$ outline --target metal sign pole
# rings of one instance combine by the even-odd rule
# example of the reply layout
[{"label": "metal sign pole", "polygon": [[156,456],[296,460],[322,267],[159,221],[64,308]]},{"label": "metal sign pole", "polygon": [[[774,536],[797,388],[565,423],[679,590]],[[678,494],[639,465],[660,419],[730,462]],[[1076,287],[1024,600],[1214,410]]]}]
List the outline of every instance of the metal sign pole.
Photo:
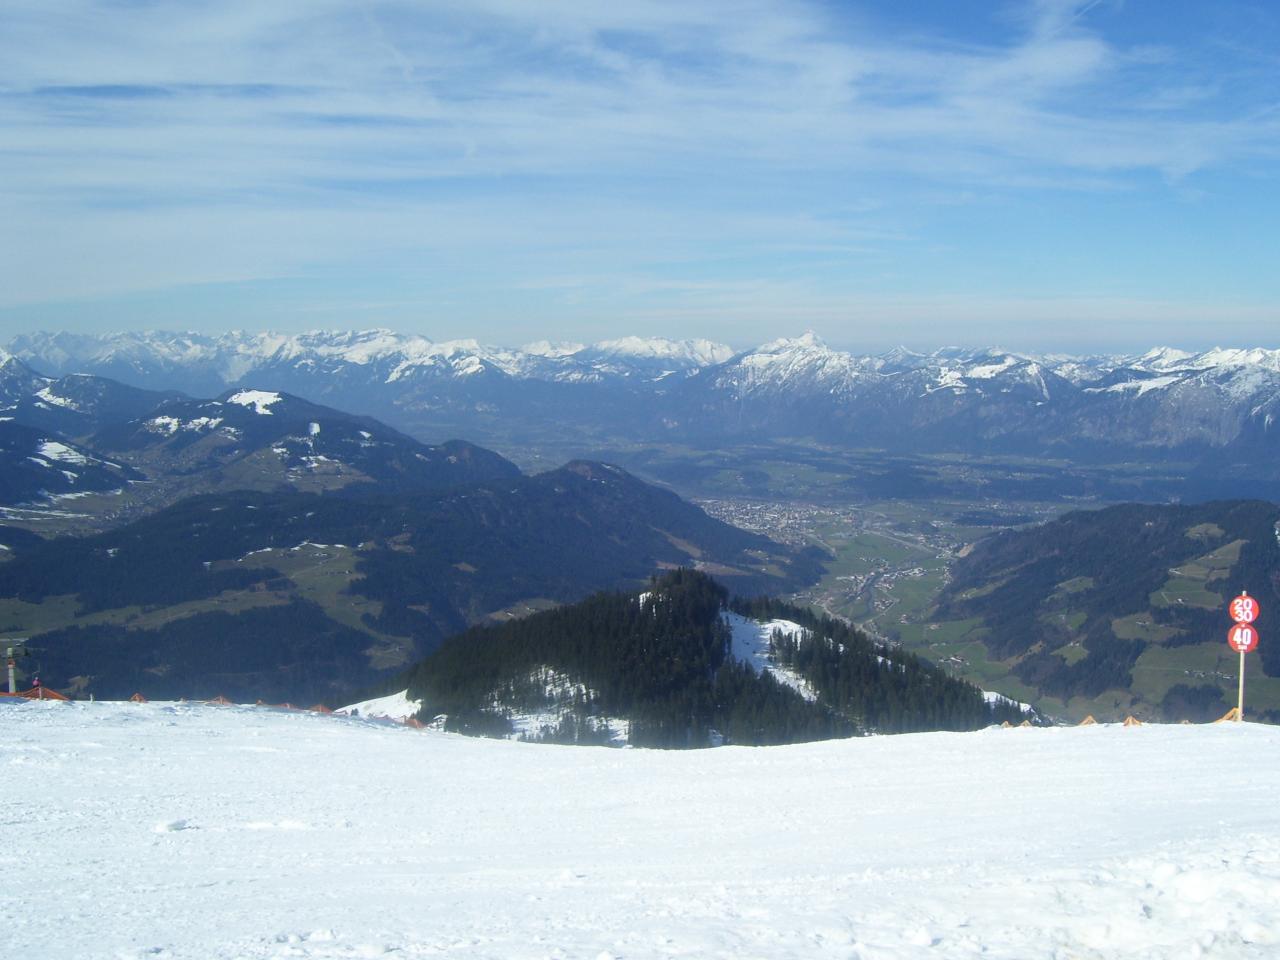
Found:
[{"label": "metal sign pole", "polygon": [[1237,722],[1243,722],[1244,698],[1245,653],[1243,649],[1240,652],[1238,703],[1236,718]]}]

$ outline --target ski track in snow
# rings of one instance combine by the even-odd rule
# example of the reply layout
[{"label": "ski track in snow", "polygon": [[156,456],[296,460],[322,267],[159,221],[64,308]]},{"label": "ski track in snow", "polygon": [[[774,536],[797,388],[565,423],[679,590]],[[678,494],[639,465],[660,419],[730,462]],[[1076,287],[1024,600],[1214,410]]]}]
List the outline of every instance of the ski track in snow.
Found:
[{"label": "ski track in snow", "polygon": [[558,747],[483,740],[300,712],[178,704],[0,704],[0,864],[0,956],[44,955],[115,960],[270,958],[788,958],[1066,960],[1280,956],[1280,814],[1275,803],[1280,729],[1255,725],[1055,728],[883,737],[774,748],[727,748],[687,752]]}]

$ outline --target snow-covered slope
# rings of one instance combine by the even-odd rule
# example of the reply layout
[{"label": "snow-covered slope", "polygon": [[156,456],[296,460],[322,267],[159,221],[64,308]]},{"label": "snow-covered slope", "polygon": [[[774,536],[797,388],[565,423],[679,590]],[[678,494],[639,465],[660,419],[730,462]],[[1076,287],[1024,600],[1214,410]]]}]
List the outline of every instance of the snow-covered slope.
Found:
[{"label": "snow-covered slope", "polygon": [[793,621],[776,619],[768,621],[754,620],[735,613],[726,613],[722,616],[732,633],[732,655],[737,659],[752,666],[758,674],[767,672],[780,682],[795,690],[808,700],[817,700],[817,695],[809,683],[790,668],[779,664],[771,654],[770,643],[775,631],[786,637],[799,639],[808,635],[809,631]]},{"label": "snow-covered slope", "polygon": [[325,958],[816,958],[1059,960],[1066,958],[1274,958],[1280,949],[1280,767],[1260,760],[1280,751],[1280,729],[1258,726],[1026,729],[876,738],[780,748],[612,752],[479,740],[296,712],[174,704],[2,705],[0,820],[6,883],[0,902],[0,953],[66,956],[84,960]]},{"label": "snow-covered slope", "polygon": [[345,706],[336,711],[339,715],[377,719],[403,720],[411,717],[419,711],[421,705],[419,701],[408,698],[406,690],[397,693],[362,701]]}]

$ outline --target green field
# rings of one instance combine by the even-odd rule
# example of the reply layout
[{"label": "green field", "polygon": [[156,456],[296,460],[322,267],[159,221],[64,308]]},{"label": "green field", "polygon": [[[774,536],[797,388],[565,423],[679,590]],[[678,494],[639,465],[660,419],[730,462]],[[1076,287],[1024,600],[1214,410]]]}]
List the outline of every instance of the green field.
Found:
[{"label": "green field", "polygon": [[1063,582],[1057,585],[1055,594],[1066,595],[1070,595],[1083,592],[1094,588],[1095,582],[1093,577],[1079,576]]},{"label": "green field", "polygon": [[1112,621],[1112,631],[1116,637],[1126,640],[1142,640],[1150,643],[1161,644],[1179,635],[1183,632],[1176,628],[1154,622],[1149,613],[1136,613]]},{"label": "green field", "polygon": [[[1151,647],[1144,651],[1133,670],[1133,690],[1148,702],[1159,703],[1170,688],[1178,684],[1216,686],[1222,690],[1224,702],[1234,706],[1237,695],[1239,656],[1228,648],[1227,643],[1216,641],[1175,648]],[[1246,664],[1246,712],[1251,707],[1260,710],[1280,709],[1280,678],[1265,677],[1255,656]]]}]

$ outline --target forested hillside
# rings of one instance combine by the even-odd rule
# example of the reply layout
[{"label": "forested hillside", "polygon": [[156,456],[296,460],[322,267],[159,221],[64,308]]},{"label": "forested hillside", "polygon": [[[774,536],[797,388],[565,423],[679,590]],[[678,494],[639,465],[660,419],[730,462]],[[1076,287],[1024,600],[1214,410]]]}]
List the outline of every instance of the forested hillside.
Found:
[{"label": "forested hillside", "polygon": [[[92,537],[40,540],[27,536],[0,536],[8,547],[0,564],[0,636],[28,636],[35,656],[23,665],[53,686],[101,696],[195,696],[209,689],[208,637],[218,633],[226,665],[211,675],[225,678],[227,694],[243,699],[335,697],[412,663],[446,637],[486,618],[577,600],[596,590],[642,584],[656,570],[699,564],[714,569],[742,592],[793,589],[816,578],[819,567],[815,558],[714,520],[696,507],[607,465],[579,462],[545,474],[410,496],[247,492],[190,498],[140,521]],[[316,686],[310,658],[337,663],[325,691]],[[293,608],[297,617],[280,617],[281,608]]]},{"label": "forested hillside", "polygon": [[[544,722],[525,734],[527,738],[576,743],[626,742],[637,746],[684,747],[717,744],[777,744],[874,732],[944,729],[965,730],[1023,716],[1014,705],[989,706],[979,690],[910,654],[882,650],[856,631],[774,600],[729,602],[728,592],[704,574],[679,569],[655,578],[644,593],[602,593],[579,603],[502,625],[474,628],[452,639],[402,677],[411,698],[422,701],[421,718],[464,733],[505,736],[516,732],[515,717],[541,716]],[[769,670],[735,656],[732,632],[726,616],[731,610],[741,616],[774,620],[787,616],[805,628],[798,639],[786,640],[779,630],[770,641]]]},{"label": "forested hillside", "polygon": [[1250,698],[1261,715],[1280,719],[1280,648],[1267,626],[1280,607],[1280,506],[1262,501],[1228,501],[1194,505],[1129,505],[1072,513],[1042,526],[1003,533],[982,541],[959,563],[934,615],[937,622],[977,622],[975,630],[993,659],[1008,664],[1016,677],[1043,697],[1079,704],[1079,713],[1108,702],[1117,710],[1137,710],[1170,719],[1203,719],[1224,712],[1234,701],[1237,667],[1225,643],[1227,600],[1244,589],[1260,599],[1264,617],[1258,622],[1263,636],[1250,680]]}]

